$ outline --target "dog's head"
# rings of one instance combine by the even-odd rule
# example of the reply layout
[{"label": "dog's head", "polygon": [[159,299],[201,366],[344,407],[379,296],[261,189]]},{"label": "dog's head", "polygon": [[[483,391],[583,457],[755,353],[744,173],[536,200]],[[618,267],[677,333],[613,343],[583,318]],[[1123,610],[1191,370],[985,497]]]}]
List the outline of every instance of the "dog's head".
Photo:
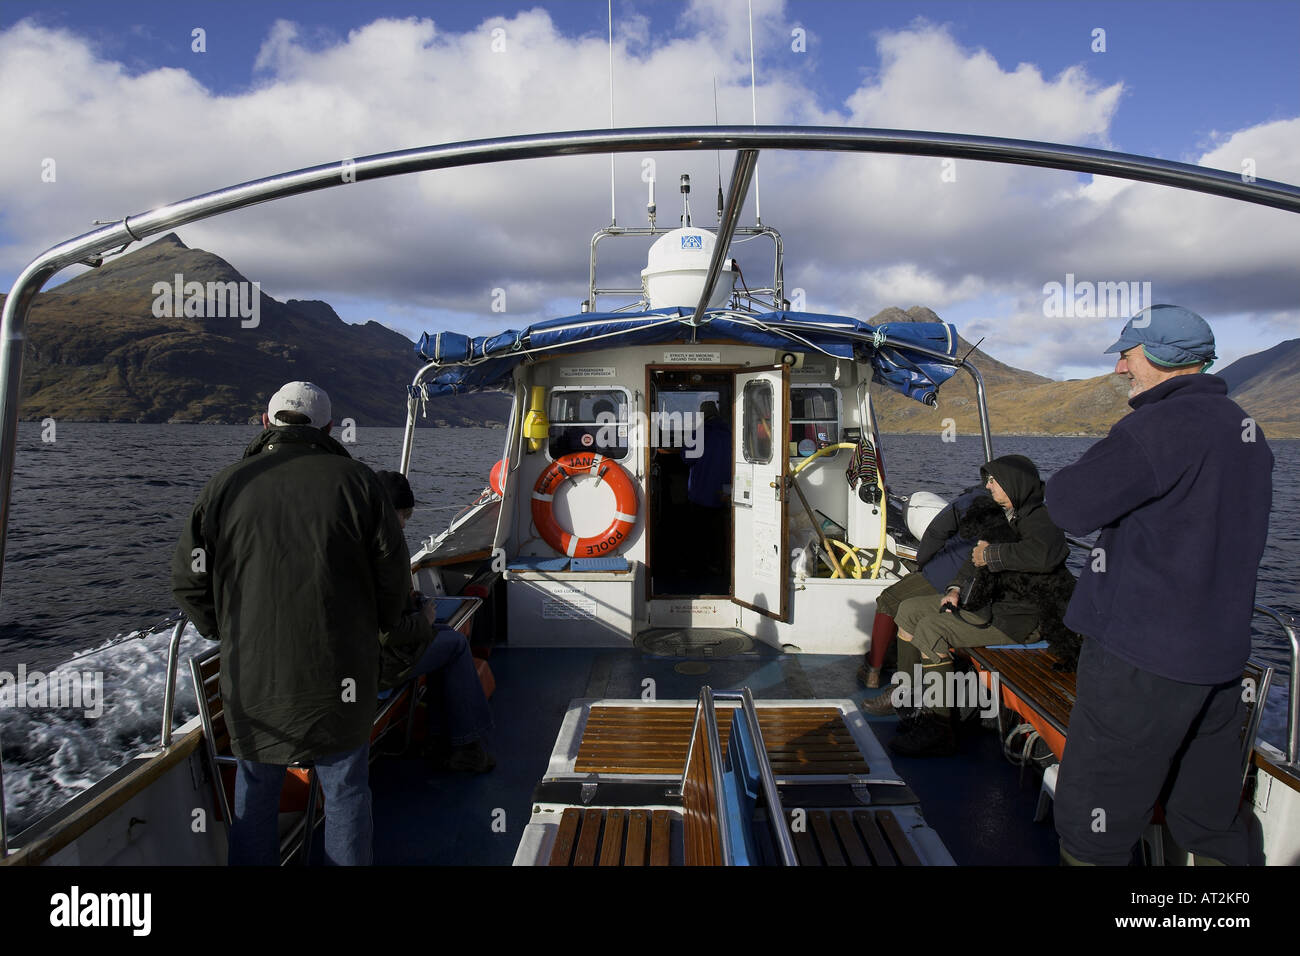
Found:
[{"label": "dog's head", "polygon": [[993,543],[1010,542],[1018,539],[1016,534],[1011,528],[1001,507],[991,497],[983,496],[973,501],[958,517],[958,537],[969,540],[984,540]]}]

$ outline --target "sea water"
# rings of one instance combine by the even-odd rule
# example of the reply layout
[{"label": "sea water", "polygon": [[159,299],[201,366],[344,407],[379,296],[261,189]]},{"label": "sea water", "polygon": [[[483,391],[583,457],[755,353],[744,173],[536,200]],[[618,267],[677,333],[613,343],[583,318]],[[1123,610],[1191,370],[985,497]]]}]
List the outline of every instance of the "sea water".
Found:
[{"label": "sea water", "polygon": [[[99,681],[99,706],[83,699],[65,707],[0,705],[0,745],[3,749],[5,801],[13,834],[118,767],[128,756],[158,746],[172,602],[168,568],[181,527],[205,481],[236,459],[258,430],[250,426],[59,424],[51,442],[39,423],[20,424],[0,610],[0,672],[76,676]],[[490,467],[502,454],[505,431],[479,428],[421,428],[417,433],[410,475],[418,507],[406,532],[413,553],[424,537],[438,532],[485,487]],[[1277,460],[1270,540],[1260,571],[1257,601],[1297,615],[1300,608],[1300,441],[1271,443]],[[983,448],[976,437],[947,442],[934,435],[884,436],[882,455],[891,490],[899,495],[924,490],[947,496],[977,481]],[[1289,647],[1276,626],[1258,625],[1255,637],[1255,654],[1283,670],[1264,714],[1264,738],[1283,745]],[[994,443],[995,454],[1024,454],[1036,461],[1045,476],[1078,458],[1095,439],[999,436]],[[358,428],[348,452],[374,468],[397,468],[402,428]],[[209,645],[188,626],[183,637],[175,725],[196,712],[185,660]],[[843,468],[839,458],[814,467]]]}]

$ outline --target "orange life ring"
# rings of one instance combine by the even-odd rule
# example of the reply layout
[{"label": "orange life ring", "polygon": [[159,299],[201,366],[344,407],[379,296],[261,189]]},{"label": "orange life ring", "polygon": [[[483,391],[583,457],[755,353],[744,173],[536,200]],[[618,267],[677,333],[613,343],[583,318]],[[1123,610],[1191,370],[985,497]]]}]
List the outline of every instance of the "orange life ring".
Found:
[{"label": "orange life ring", "polygon": [[[531,508],[533,520],[541,537],[556,550],[571,557],[589,557],[613,554],[630,533],[636,522],[638,503],[636,487],[626,470],[615,461],[590,452],[577,452],[557,458],[540,476],[533,489]],[[592,475],[608,482],[615,497],[615,511],[612,523],[598,535],[582,538],[561,528],[554,516],[552,503],[556,489],[569,477]]]}]

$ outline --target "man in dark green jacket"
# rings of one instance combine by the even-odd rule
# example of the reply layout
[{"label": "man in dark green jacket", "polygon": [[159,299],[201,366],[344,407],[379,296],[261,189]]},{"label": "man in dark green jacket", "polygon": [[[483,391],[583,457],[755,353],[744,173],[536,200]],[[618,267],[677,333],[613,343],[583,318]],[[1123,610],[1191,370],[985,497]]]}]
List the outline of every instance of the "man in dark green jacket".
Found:
[{"label": "man in dark green jacket", "polygon": [[332,863],[370,863],[372,829],[368,780],[368,748],[379,676],[378,633],[396,625],[410,589],[409,554],[395,513],[373,472],[328,435],[331,419],[328,396],[313,384],[294,382],[275,393],[262,420],[266,429],[248,446],[241,461],[224,469],[205,486],[180,536],[172,566],[173,595],[204,637],[221,641],[221,694],[233,752],[239,760],[230,839],[230,863],[278,863],[276,832],[279,797],[286,764],[313,760],[326,797],[326,858]]}]

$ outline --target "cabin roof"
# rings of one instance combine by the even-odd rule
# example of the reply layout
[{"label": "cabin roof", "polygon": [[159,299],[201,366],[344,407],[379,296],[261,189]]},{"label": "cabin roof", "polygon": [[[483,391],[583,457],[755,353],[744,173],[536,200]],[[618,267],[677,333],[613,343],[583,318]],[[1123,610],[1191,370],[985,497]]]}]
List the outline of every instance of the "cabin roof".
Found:
[{"label": "cabin roof", "polygon": [[438,368],[424,379],[425,394],[433,396],[504,387],[518,363],[556,352],[577,353],[629,346],[676,342],[687,344],[730,342],[870,363],[878,381],[924,404],[935,405],[937,388],[957,370],[958,334],[949,323],[890,323],[874,326],[849,316],[783,311],[754,314],[727,309],[707,310],[698,326],[692,323],[693,309],[676,307],[633,313],[587,313],[548,320],[486,336],[470,336],[452,331],[424,333],[415,347],[420,356]]}]

